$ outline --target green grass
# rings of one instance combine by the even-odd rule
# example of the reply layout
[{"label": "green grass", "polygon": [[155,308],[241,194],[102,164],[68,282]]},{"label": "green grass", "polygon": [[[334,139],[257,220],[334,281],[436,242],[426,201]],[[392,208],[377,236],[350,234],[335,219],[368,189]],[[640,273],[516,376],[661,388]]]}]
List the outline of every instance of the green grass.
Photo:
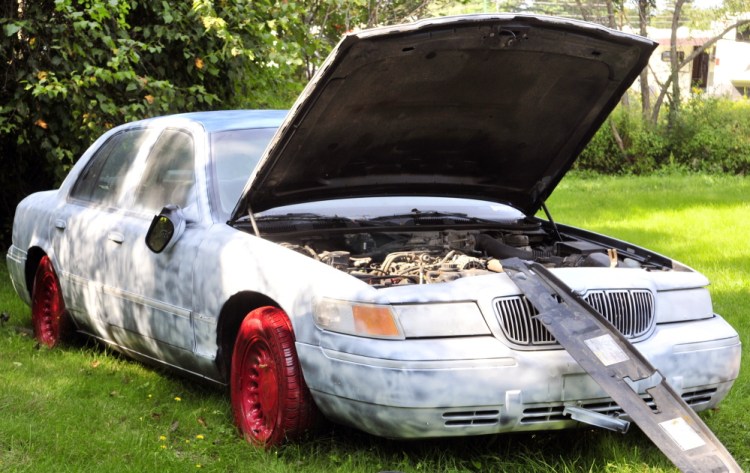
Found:
[{"label": "green grass", "polygon": [[[16,472],[144,471],[343,472],[375,472],[394,469],[406,472],[672,472],[677,471],[636,428],[626,435],[587,429],[574,431],[411,442],[388,441],[340,427],[327,428],[305,440],[268,452],[248,446],[234,431],[226,393],[143,366],[94,345],[74,344],[54,351],[39,347],[30,335],[30,312],[13,293],[4,270],[0,270],[0,310],[11,316],[0,328],[0,470]],[[675,258],[705,273],[711,280],[715,306],[741,333],[747,360],[749,340],[750,284],[750,178],[666,175],[645,177],[566,178],[548,203],[556,220],[622,238]],[[703,414],[703,418],[745,469],[750,472],[750,377],[745,363],[735,387],[720,409]]]}]

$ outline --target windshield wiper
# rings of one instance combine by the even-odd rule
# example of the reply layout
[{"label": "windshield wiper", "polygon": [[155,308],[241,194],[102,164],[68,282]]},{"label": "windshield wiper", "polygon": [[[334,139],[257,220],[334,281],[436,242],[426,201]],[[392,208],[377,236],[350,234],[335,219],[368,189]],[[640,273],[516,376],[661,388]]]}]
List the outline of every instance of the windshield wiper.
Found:
[{"label": "windshield wiper", "polygon": [[255,219],[257,222],[276,221],[325,221],[348,220],[342,217],[334,216],[328,216],[306,212],[304,213],[298,213],[276,214],[260,216],[256,216]]},{"label": "windshield wiper", "polygon": [[416,225],[431,225],[436,224],[459,223],[471,224],[480,223],[484,224],[488,223],[493,224],[497,224],[502,222],[493,220],[470,216],[466,213],[454,212],[444,212],[431,210],[429,211],[421,211],[417,209],[413,209],[411,213],[393,215],[370,218],[361,221],[364,223],[370,223],[400,225],[405,225],[409,224]]},{"label": "windshield wiper", "polygon": [[346,217],[323,215],[312,213],[288,213],[286,214],[277,214],[261,216],[256,216],[255,221],[261,233],[266,234],[276,234],[304,232],[349,229],[356,229],[360,227],[359,223],[351,219]]},{"label": "windshield wiper", "polygon": [[431,224],[438,220],[442,223],[446,220],[458,221],[468,223],[499,223],[495,220],[490,220],[477,217],[471,217],[467,214],[459,212],[442,212],[435,210],[430,210],[425,212],[415,209],[411,213],[391,215],[386,215],[379,217],[369,218],[364,221],[371,222],[379,222],[402,223],[400,224],[411,223],[418,225],[421,223],[427,223]]}]

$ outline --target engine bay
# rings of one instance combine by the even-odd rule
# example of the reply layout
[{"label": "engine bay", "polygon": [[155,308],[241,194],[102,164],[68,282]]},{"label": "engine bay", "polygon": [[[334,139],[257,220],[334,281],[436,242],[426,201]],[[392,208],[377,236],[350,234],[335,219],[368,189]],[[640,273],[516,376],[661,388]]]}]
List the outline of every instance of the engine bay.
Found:
[{"label": "engine bay", "polygon": [[448,282],[461,278],[503,271],[502,261],[510,257],[539,263],[549,267],[622,267],[656,269],[664,268],[635,255],[587,240],[563,237],[554,229],[545,228],[540,221],[527,222],[514,226],[508,225],[504,228],[440,229],[434,230],[379,228],[367,232],[362,229],[321,232],[301,232],[298,236],[288,233],[271,238],[281,245],[333,267],[378,287],[411,284],[428,284]]}]

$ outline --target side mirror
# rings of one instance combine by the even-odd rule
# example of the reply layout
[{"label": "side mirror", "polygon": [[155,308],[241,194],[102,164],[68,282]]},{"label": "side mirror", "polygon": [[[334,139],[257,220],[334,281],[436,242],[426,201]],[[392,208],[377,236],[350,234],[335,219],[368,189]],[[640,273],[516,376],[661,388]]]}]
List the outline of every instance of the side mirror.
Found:
[{"label": "side mirror", "polygon": [[186,220],[179,207],[172,205],[168,205],[162,209],[160,213],[154,217],[146,235],[145,240],[146,246],[153,252],[157,254],[169,249],[175,244],[185,230]]}]

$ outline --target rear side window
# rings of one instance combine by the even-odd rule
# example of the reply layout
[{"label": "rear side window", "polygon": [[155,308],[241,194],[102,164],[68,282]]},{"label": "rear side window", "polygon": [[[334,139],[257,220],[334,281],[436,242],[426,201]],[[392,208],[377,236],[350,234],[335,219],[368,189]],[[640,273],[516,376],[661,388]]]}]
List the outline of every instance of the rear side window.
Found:
[{"label": "rear side window", "polygon": [[123,131],[114,135],[99,148],[77,180],[71,192],[71,197],[77,200],[108,206],[115,206],[119,200],[123,190],[126,177],[133,169],[133,164],[141,147],[148,135],[148,131],[143,129]]},{"label": "rear side window", "polygon": [[146,161],[146,167],[136,192],[134,203],[134,208],[139,211],[153,213],[158,213],[165,205],[172,204],[185,208],[193,203],[195,193],[194,189],[195,181],[194,147],[192,136],[180,130],[166,129],[161,134],[154,145]]}]

